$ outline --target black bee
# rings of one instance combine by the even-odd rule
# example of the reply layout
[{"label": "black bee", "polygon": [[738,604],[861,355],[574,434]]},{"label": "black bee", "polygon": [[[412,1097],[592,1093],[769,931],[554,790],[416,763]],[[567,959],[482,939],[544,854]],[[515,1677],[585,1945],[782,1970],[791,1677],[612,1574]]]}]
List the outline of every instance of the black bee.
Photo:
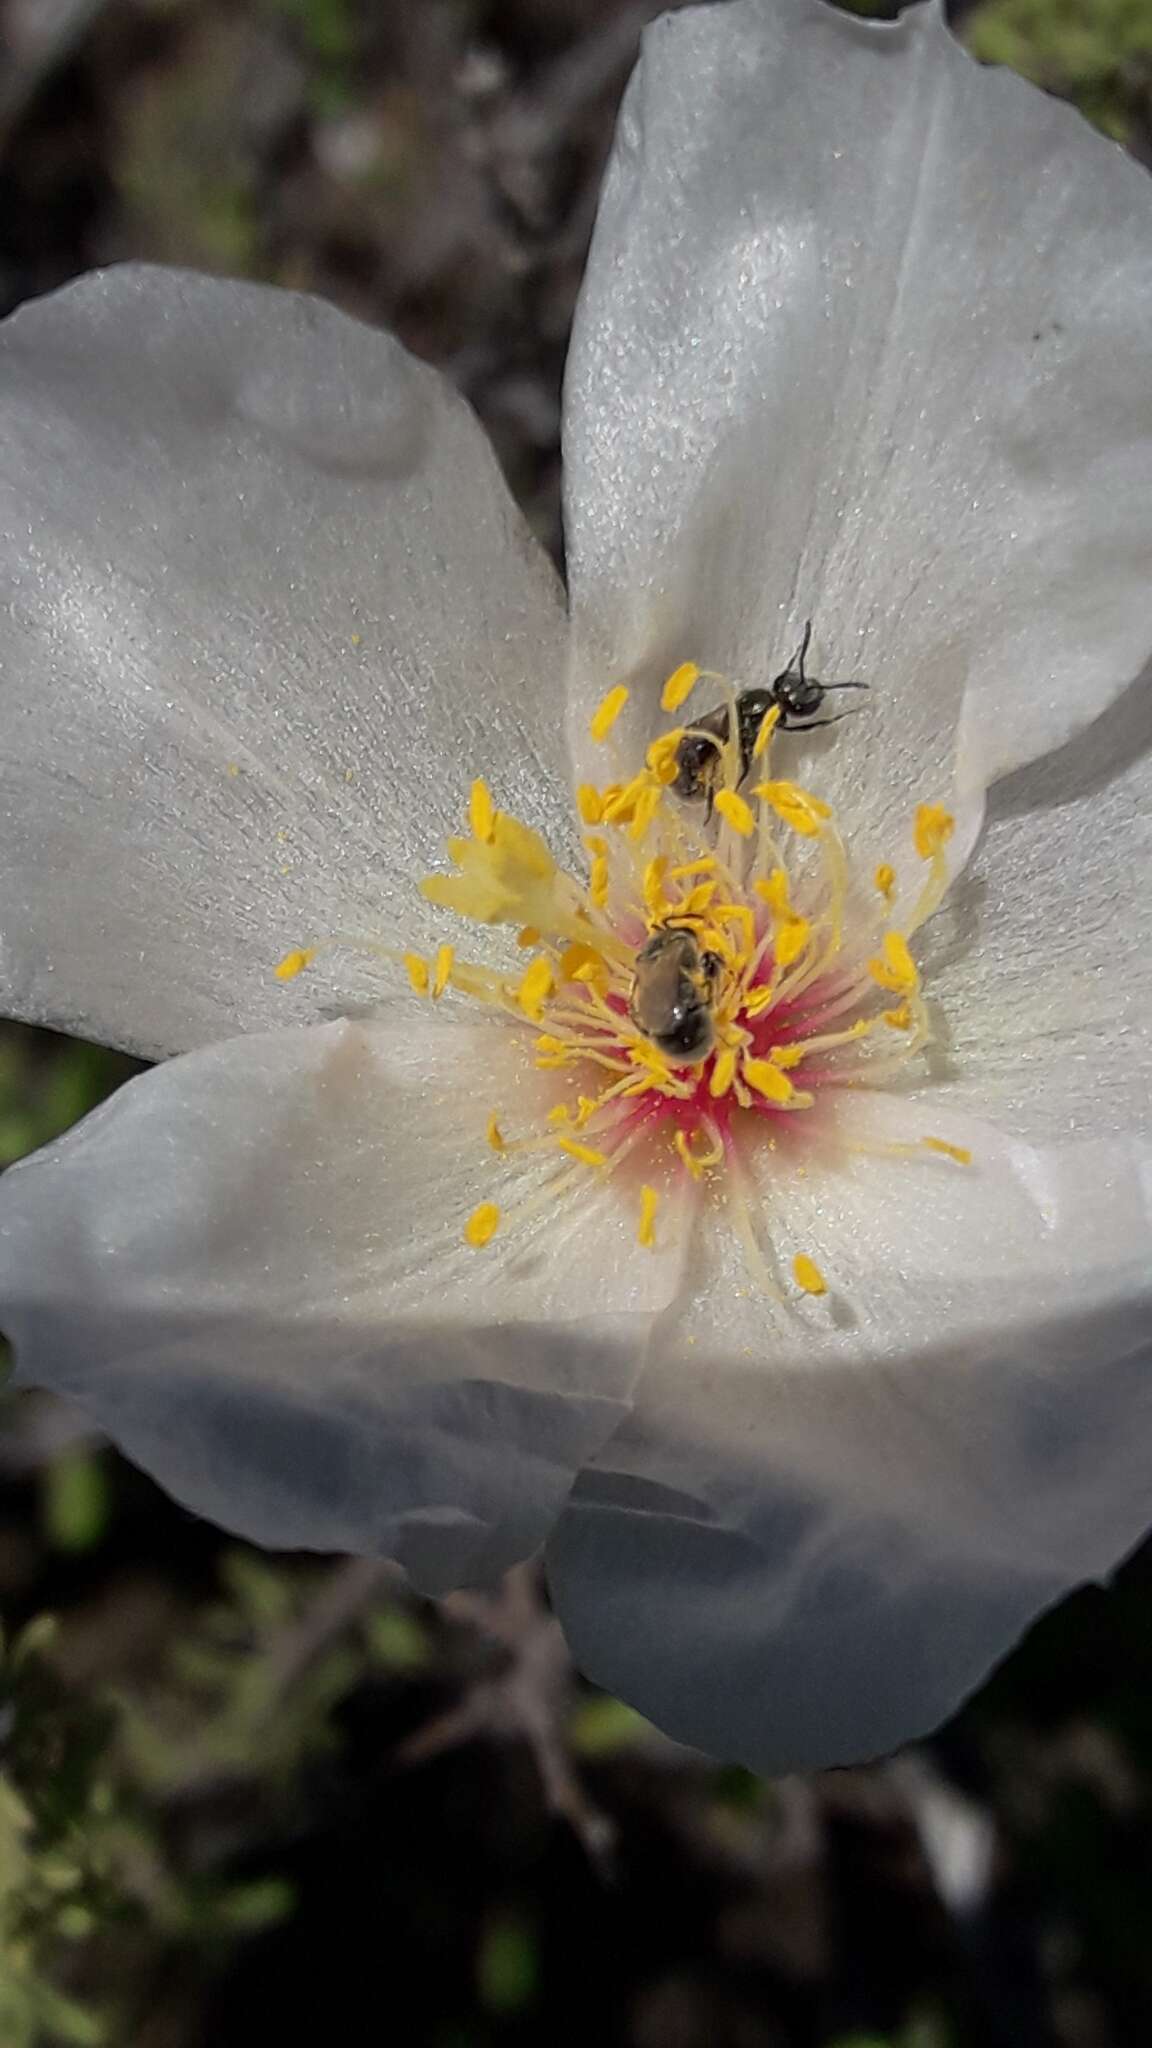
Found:
[{"label": "black bee", "polygon": [[675,1064],[696,1064],[706,1059],[716,1041],[713,1009],[724,964],[715,953],[702,951],[694,934],[684,927],[664,926],[657,929],[637,953],[629,1007],[630,1021]]},{"label": "black bee", "polygon": [[[765,716],[774,706],[779,708],[778,731],[809,731],[837,723],[848,712],[818,718],[827,693],[839,690],[868,688],[864,682],[823,683],[805,673],[805,662],[812,634],[812,620],[807,621],[800,646],[789,665],[765,687],[747,689],[736,697],[741,782],[748,775],[755,742]],[[725,746],[729,736],[729,706],[721,705],[693,722],[693,726],[680,743],[676,755],[677,774],[671,788],[682,800],[692,802],[707,798],[710,815]]]}]

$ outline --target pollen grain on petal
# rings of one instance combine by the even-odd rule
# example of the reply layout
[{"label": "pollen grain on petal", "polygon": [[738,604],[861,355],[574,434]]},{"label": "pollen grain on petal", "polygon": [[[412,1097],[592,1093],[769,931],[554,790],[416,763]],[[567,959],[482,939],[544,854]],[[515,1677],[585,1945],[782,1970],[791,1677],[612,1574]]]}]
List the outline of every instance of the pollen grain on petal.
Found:
[{"label": "pollen grain on petal", "polygon": [[884,862],[876,867],[874,875],[874,886],[885,902],[890,903],[894,896],[896,881],[896,870],[890,863]]},{"label": "pollen grain on petal", "polygon": [[597,743],[602,743],[615,725],[629,699],[629,691],[626,685],[617,685],[607,693],[598,706],[591,719],[589,729],[592,739]]},{"label": "pollen grain on petal", "polygon": [[494,1153],[501,1154],[507,1150],[507,1144],[496,1113],[492,1113],[488,1120],[486,1128],[486,1139],[489,1146]]},{"label": "pollen grain on petal", "polygon": [[473,1211],[466,1224],[464,1234],[466,1242],[473,1248],[480,1249],[489,1243],[499,1228],[501,1213],[497,1204],[490,1202],[483,1202]]},{"label": "pollen grain on petal", "polygon": [[827,1293],[827,1282],[821,1270],[807,1254],[797,1254],[792,1261],[792,1271],[795,1282],[802,1292],[810,1296],[819,1297]]},{"label": "pollen grain on petal", "polygon": [[408,978],[410,986],[415,994],[422,996],[429,994],[430,972],[428,961],[422,956],[413,952],[408,952],[403,955],[403,962]]},{"label": "pollen grain on petal", "polygon": [[275,969],[275,979],[285,983],[293,980],[311,964],[316,956],[316,948],[296,948],[285,954]]}]

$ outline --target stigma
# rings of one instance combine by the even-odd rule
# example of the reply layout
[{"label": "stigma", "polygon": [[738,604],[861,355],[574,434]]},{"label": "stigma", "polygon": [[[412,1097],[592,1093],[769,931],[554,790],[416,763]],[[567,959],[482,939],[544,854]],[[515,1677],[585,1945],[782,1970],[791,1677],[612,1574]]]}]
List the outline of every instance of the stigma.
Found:
[{"label": "stigma", "polygon": [[[938,802],[922,801],[908,817],[908,844],[871,871],[858,871],[831,804],[774,769],[779,708],[771,708],[750,746],[738,744],[736,717],[717,756],[706,816],[678,799],[685,743],[699,736],[683,719],[657,736],[627,781],[585,782],[576,792],[586,862],[580,874],[560,867],[543,837],[500,808],[482,779],[472,784],[465,829],[446,843],[450,869],[421,883],[424,898],[470,925],[513,929],[523,959],[515,967],[488,965],[445,944],[432,959],[412,953],[396,956],[416,996],[435,1003],[448,994],[499,1012],[530,1037],[533,1063],[555,1081],[555,1098],[537,1127],[520,1128],[514,1102],[493,1104],[486,1132],[494,1176],[491,1196],[460,1223],[462,1239],[477,1252],[516,1226],[516,1210],[500,1203],[499,1174],[509,1154],[532,1148],[552,1162],[551,1192],[560,1199],[586,1176],[615,1177],[634,1209],[636,1245],[650,1252],[661,1240],[662,1190],[676,1180],[694,1204],[719,1202],[738,1232],[753,1280],[779,1298],[783,1271],[796,1299],[822,1300],[832,1285],[802,1245],[766,1246],[747,1188],[749,1162],[761,1149],[794,1157],[808,1135],[827,1125],[842,1089],[882,1086],[922,1057],[933,1036],[915,951],[915,936],[946,893],[952,817]],[[627,716],[629,690],[617,684],[593,713],[589,733],[598,744]],[[679,715],[704,671],[685,661],[670,675],[660,699],[666,715]],[[971,1161],[965,1149],[927,1134],[917,1144],[893,1149],[955,1168]],[[287,953],[275,972],[288,981],[314,962],[315,943]],[[913,885],[897,889],[911,865]]]}]

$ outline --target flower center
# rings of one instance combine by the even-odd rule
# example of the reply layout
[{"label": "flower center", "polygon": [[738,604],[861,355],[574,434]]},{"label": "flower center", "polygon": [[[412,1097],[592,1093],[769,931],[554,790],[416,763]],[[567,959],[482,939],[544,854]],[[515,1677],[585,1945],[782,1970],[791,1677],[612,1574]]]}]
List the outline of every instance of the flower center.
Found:
[{"label": "flower center", "polygon": [[[720,1184],[755,1278],[776,1294],[744,1190],[748,1149],[791,1147],[838,1088],[883,1083],[930,1044],[930,1024],[909,942],[945,894],[952,817],[935,803],[917,807],[911,833],[925,877],[905,916],[895,922],[896,870],[885,862],[867,879],[854,872],[832,808],[816,794],[769,772],[779,706],[771,706],[750,730],[742,701],[727,685],[726,713],[661,733],[631,781],[578,789],[588,873],[582,879],[561,869],[541,836],[495,806],[482,780],[472,785],[468,833],[447,842],[454,872],[429,876],[421,886],[426,899],[478,924],[513,926],[527,959],[516,973],[457,960],[455,948],[402,956],[412,989],[431,1001],[451,990],[502,1012],[533,1033],[535,1065],[563,1079],[542,1129],[515,1132],[513,1105],[493,1105],[487,1140],[496,1157],[530,1147],[556,1155],[556,1194],[586,1174],[611,1175],[631,1161],[640,1246],[657,1244],[660,1167],[682,1175],[705,1197]],[[478,1249],[515,1221],[494,1192],[463,1225],[467,1242]],[[590,721],[593,740],[604,741],[626,706],[629,691],[620,685],[608,694]],[[678,712],[702,675],[686,662],[667,680],[664,710]],[[802,1251],[792,1259],[792,1281],[805,1294],[825,1293],[825,1276]],[[927,1135],[916,1145],[883,1148],[970,1163],[964,1149]],[[286,954],[276,973],[290,980],[315,958],[315,945]]]}]

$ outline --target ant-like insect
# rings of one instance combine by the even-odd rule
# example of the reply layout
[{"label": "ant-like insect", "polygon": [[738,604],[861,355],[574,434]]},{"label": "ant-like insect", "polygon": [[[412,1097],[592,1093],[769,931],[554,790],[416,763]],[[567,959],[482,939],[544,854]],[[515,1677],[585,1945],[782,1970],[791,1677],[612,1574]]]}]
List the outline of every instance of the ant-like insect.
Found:
[{"label": "ant-like insect", "polygon": [[[741,783],[750,769],[754,746],[765,716],[775,707],[779,713],[777,731],[806,732],[832,725],[851,713],[847,711],[817,718],[827,695],[832,691],[869,688],[861,681],[825,683],[806,674],[805,663],[814,627],[811,618],[806,624],[800,645],[789,665],[765,686],[747,689],[736,696]],[[681,799],[692,802],[707,798],[710,814],[730,729],[730,708],[723,704],[698,719],[681,741],[675,756],[677,775],[671,787]]]}]

